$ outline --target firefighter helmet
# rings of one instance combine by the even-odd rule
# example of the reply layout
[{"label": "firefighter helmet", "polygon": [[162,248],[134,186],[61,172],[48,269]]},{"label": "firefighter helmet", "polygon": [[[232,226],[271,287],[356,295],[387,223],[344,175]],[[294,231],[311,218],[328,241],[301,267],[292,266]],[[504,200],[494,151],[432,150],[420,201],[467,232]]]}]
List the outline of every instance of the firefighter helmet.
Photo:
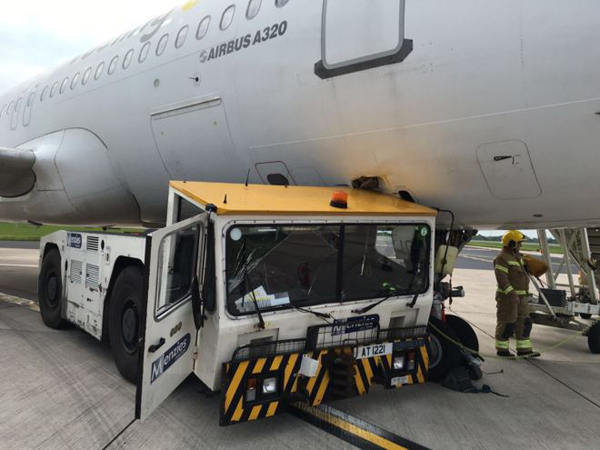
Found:
[{"label": "firefighter helmet", "polygon": [[517,230],[510,230],[503,235],[502,239],[502,243],[503,247],[511,248],[515,247],[517,243],[526,240],[525,235],[521,232]]}]

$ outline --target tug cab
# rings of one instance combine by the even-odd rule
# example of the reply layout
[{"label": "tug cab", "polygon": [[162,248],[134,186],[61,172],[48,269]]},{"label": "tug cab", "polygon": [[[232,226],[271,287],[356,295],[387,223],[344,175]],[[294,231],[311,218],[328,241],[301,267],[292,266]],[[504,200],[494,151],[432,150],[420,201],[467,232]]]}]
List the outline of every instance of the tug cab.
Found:
[{"label": "tug cab", "polygon": [[143,339],[135,416],[143,420],[192,372],[212,391],[221,391],[220,425],[228,425],[273,416],[295,401],[312,405],[364,394],[375,388],[391,389],[425,382],[428,367],[427,326],[433,299],[433,240],[436,211],[425,207],[375,192],[342,188],[248,185],[173,181],[170,185],[167,226],[149,235],[146,247],[147,309],[142,320]]}]

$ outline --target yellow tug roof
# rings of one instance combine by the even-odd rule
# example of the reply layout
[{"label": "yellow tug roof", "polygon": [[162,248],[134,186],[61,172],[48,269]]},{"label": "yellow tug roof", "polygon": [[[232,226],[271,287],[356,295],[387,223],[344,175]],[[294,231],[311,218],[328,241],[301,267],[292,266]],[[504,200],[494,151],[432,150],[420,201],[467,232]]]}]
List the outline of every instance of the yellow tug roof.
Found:
[{"label": "yellow tug roof", "polygon": [[[173,181],[169,185],[183,195],[204,205],[211,204],[217,206],[219,215],[231,214],[258,214],[347,215],[371,215],[436,216],[435,210],[388,195],[369,191],[347,188],[335,187],[319,187],[252,185],[220,183]],[[348,192],[348,209],[343,209],[330,206],[330,202],[334,192]]]}]

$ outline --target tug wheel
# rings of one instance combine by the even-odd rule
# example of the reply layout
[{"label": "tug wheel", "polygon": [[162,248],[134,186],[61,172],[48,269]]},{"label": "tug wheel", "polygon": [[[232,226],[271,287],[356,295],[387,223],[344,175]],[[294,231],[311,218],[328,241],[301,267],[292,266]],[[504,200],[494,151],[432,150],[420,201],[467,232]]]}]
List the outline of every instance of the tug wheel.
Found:
[{"label": "tug wheel", "polygon": [[455,332],[463,346],[469,349],[479,352],[479,345],[478,338],[475,332],[469,323],[463,319],[457,316],[451,315],[446,315],[446,322],[449,327]]},{"label": "tug wheel", "polygon": [[600,322],[596,322],[588,331],[588,346],[591,352],[596,354],[600,353]]},{"label": "tug wheel", "polygon": [[59,251],[55,248],[51,248],[44,257],[42,263],[38,281],[38,300],[42,319],[46,326],[55,329],[64,328],[68,322],[62,318],[62,297],[63,291],[61,265],[61,257]]},{"label": "tug wheel", "polygon": [[138,373],[138,356],[139,352],[140,320],[142,310],[143,278],[142,268],[138,266],[128,266],[118,276],[115,282],[109,304],[109,328],[108,332],[111,349],[115,363],[121,375],[130,382],[136,382]]},{"label": "tug wheel", "polygon": [[427,378],[431,381],[438,381],[443,379],[448,373],[452,369],[458,366],[461,361],[461,352],[459,347],[455,344],[449,341],[445,336],[447,336],[453,340],[460,341],[459,337],[449,325],[436,318],[430,317],[429,321],[429,325],[430,336],[428,348],[429,358],[430,363]]},{"label": "tug wheel", "polygon": [[579,313],[580,317],[587,320],[591,319],[592,315],[593,314],[585,313]]}]

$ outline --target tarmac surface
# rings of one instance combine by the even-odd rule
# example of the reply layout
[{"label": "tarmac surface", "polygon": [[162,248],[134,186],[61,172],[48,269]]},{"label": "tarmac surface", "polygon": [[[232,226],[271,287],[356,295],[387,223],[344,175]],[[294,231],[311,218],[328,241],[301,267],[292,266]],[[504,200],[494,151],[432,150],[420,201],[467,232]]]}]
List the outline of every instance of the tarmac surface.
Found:
[{"label": "tarmac surface", "polygon": [[27,299],[37,301],[37,284],[39,251],[39,242],[12,242],[0,241],[0,293],[2,293]]},{"label": "tarmac surface", "polygon": [[[218,426],[219,398],[206,396],[194,377],[183,383],[146,422],[134,422],[135,387],[120,378],[107,347],[82,331],[73,328],[59,331],[48,329],[43,325],[34,301],[36,296],[38,250],[12,248],[0,245],[0,292],[18,296],[0,295],[0,343],[3,349],[0,367],[0,449],[7,449],[168,449],[207,448],[274,449],[287,448],[320,449],[347,448],[348,444],[290,415],[224,428]],[[581,449],[600,448],[600,356],[589,353],[587,339],[572,331],[535,326],[531,339],[544,356],[532,361],[507,361],[494,357],[495,283],[491,262],[497,251],[467,248],[460,258],[453,279],[455,285],[464,285],[467,297],[455,300],[449,311],[470,321],[475,326],[483,355],[490,355],[481,368],[486,373],[481,381],[509,398],[488,394],[462,394],[433,383],[394,390],[374,389],[368,396],[335,402],[332,406],[432,449]],[[543,352],[558,343],[564,345],[550,352]]]}]

